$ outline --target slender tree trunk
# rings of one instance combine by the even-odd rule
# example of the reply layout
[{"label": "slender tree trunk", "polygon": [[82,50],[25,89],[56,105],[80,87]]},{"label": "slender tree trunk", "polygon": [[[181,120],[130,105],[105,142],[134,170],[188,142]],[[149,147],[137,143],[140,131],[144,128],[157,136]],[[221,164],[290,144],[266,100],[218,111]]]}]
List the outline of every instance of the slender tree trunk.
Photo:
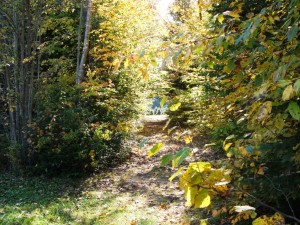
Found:
[{"label": "slender tree trunk", "polygon": [[202,1],[200,0],[198,0],[198,5],[199,15],[199,19],[202,20]]},{"label": "slender tree trunk", "polygon": [[84,70],[85,65],[88,52],[89,42],[89,38],[91,23],[91,16],[92,0],[88,0],[88,5],[86,18],[85,29],[84,40],[82,53],[80,62],[78,70],[78,72],[76,75],[76,83],[79,84],[82,82],[82,81]]},{"label": "slender tree trunk", "polygon": [[84,3],[83,1],[85,0],[82,0],[80,9],[80,13],[79,24],[78,33],[77,52],[77,56],[76,71],[76,75],[79,74],[80,59],[81,47],[82,28],[83,24],[83,7]]}]

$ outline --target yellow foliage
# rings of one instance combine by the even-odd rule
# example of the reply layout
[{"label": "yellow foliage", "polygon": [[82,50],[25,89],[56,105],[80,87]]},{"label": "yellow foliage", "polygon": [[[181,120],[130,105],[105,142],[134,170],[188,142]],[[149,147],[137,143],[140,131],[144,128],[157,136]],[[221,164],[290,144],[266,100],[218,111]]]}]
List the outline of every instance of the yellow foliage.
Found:
[{"label": "yellow foliage", "polygon": [[273,214],[275,215],[269,217],[264,215],[265,216],[262,216],[256,219],[252,222],[252,225],[285,225],[285,221],[283,216],[281,214],[277,213]]},{"label": "yellow foliage", "polygon": [[195,196],[196,196],[198,192],[198,188],[197,186],[193,186],[191,187],[187,186],[185,191],[185,195],[186,203],[185,205],[189,207],[193,206],[195,203]]},{"label": "yellow foliage", "polygon": [[294,96],[294,92],[293,85],[290,85],[286,87],[282,95],[282,100],[285,101],[289,100]]},{"label": "yellow foliage", "polygon": [[183,136],[183,138],[186,144],[188,144],[192,142],[193,137],[191,136]]},{"label": "yellow foliage", "polygon": [[195,206],[193,207],[198,208],[204,208],[208,207],[211,203],[211,198],[209,194],[209,191],[206,189],[200,189],[195,199]]},{"label": "yellow foliage", "polygon": [[226,151],[234,144],[232,143],[228,143],[224,146],[224,150]]}]

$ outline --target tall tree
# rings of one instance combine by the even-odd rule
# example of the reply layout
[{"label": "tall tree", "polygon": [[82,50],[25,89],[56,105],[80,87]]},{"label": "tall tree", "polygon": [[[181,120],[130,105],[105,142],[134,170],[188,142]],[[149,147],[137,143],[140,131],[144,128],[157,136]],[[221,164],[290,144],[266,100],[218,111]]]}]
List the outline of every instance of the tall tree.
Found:
[{"label": "tall tree", "polygon": [[89,42],[90,31],[91,25],[91,16],[92,0],[88,0],[87,12],[86,16],[85,29],[84,40],[82,52],[80,63],[78,67],[76,68],[78,68],[76,76],[76,83],[79,84],[81,83],[83,77],[84,69],[88,52]]},{"label": "tall tree", "polygon": [[39,1],[22,0],[12,1],[8,0],[0,2],[1,14],[0,26],[4,31],[1,37],[1,47],[4,51],[4,55],[1,55],[0,65],[3,69],[0,73],[3,83],[6,100],[9,109],[8,112],[9,117],[8,121],[9,127],[9,138],[11,143],[18,147],[14,150],[16,151],[20,150],[19,155],[21,161],[24,161],[26,157],[26,153],[25,148],[27,143],[26,136],[28,128],[28,124],[32,122],[33,94],[33,85],[35,68],[36,64],[35,60],[38,35],[38,28],[40,23],[38,19],[40,11],[36,9],[40,6]]}]

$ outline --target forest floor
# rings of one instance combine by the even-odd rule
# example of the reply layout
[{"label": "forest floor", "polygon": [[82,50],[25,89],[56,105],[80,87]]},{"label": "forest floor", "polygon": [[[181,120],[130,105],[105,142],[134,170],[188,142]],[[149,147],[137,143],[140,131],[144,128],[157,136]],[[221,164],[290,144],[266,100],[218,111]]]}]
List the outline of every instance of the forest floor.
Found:
[{"label": "forest floor", "polygon": [[[184,206],[184,194],[178,187],[178,179],[171,182],[167,179],[176,171],[168,167],[160,167],[160,157],[167,153],[173,153],[181,149],[186,143],[168,135],[163,129],[166,118],[153,116],[144,119],[144,129],[136,135],[130,144],[132,148],[131,157],[123,164],[109,171],[103,172],[85,179],[77,180],[65,178],[54,178],[50,180],[45,178],[21,178],[6,174],[0,176],[0,224],[77,224],[130,225],[197,224],[203,211],[189,209]],[[214,156],[209,147],[205,147],[207,140],[201,137],[189,144],[195,153],[193,158],[187,159],[187,163],[198,158],[209,160]],[[164,147],[158,154],[150,158],[147,157],[148,150],[154,145],[163,141]],[[139,146],[141,141],[146,139],[148,140],[142,148]]]}]

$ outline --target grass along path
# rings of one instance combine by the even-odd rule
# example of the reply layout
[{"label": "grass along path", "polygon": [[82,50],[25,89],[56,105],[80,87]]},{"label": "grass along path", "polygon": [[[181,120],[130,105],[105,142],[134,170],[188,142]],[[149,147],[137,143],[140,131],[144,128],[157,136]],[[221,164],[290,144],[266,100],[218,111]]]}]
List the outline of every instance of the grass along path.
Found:
[{"label": "grass along path", "polygon": [[[189,210],[184,207],[184,201],[183,192],[178,189],[176,180],[171,184],[168,179],[174,171],[169,168],[160,168],[159,163],[160,155],[178,150],[185,144],[181,142],[169,139],[161,130],[163,124],[155,120],[146,120],[146,129],[141,133],[136,135],[136,140],[132,142],[132,157],[125,163],[111,171],[95,175],[86,179],[77,180],[65,178],[56,178],[52,179],[34,178],[26,179],[6,174],[0,176],[0,224],[27,224],[31,225],[58,224],[73,224],[130,225],[141,224],[147,225],[168,224],[189,224],[193,215],[193,211]],[[151,158],[147,158],[147,152],[154,144],[159,142],[164,142],[165,146],[160,154]],[[148,141],[142,149],[138,147],[140,141],[148,137]]]}]

